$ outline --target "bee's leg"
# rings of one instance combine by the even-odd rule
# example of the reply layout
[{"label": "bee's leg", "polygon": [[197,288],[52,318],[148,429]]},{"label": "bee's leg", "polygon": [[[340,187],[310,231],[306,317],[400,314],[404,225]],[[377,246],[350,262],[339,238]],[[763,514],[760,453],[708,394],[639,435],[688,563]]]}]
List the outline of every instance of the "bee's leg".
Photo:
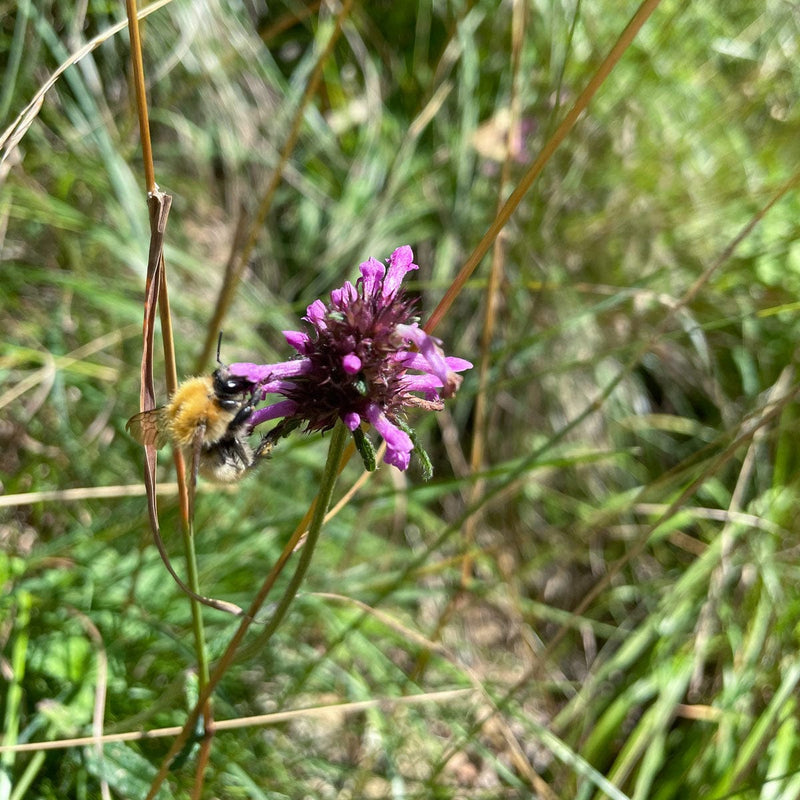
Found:
[{"label": "bee's leg", "polygon": [[264,435],[254,452],[254,462],[263,458],[269,458],[272,450],[274,446],[274,442],[269,435]]},{"label": "bee's leg", "polygon": [[189,481],[188,490],[188,496],[189,506],[188,510],[190,523],[193,523],[194,515],[194,504],[203,440],[205,435],[206,427],[206,423],[201,423],[197,428],[192,444],[191,461],[188,472]]},{"label": "bee's leg", "polygon": [[266,458],[270,456],[272,450],[279,440],[287,436],[302,424],[300,420],[288,418],[281,421],[265,435],[263,435],[259,444],[255,451],[255,458]]},{"label": "bee's leg", "polygon": [[234,430],[242,427],[246,425],[253,413],[254,409],[253,405],[249,404],[239,409],[239,410],[229,424],[228,428]]},{"label": "bee's leg", "polygon": [[254,462],[249,447],[245,448],[240,441],[234,438],[230,440],[231,447],[238,457],[244,469],[250,468]]}]

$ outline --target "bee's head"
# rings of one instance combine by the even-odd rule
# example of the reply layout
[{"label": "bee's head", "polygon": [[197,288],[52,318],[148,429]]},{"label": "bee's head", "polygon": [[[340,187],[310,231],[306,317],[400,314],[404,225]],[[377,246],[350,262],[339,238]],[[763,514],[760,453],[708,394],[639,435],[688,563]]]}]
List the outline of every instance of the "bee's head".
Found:
[{"label": "bee's head", "polygon": [[217,359],[218,367],[212,375],[214,392],[218,398],[234,398],[246,395],[253,395],[255,388],[255,384],[247,378],[240,376],[232,375],[227,366],[223,364],[220,358],[220,351],[223,332],[220,331],[218,340],[217,353]]},{"label": "bee's head", "polygon": [[255,384],[247,378],[240,376],[232,375],[227,366],[221,365],[214,371],[212,376],[213,382],[213,388],[216,395],[221,398],[230,398],[253,394],[255,388]]}]

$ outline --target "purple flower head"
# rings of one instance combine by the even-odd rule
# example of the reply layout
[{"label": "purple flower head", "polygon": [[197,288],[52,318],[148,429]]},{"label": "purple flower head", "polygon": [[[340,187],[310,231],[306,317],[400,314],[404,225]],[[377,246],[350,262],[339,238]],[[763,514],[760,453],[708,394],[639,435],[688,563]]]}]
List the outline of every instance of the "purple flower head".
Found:
[{"label": "purple flower head", "polygon": [[443,407],[443,400],[454,395],[462,380],[460,373],[473,365],[464,359],[444,356],[440,342],[419,327],[414,300],[406,295],[400,284],[407,273],[417,269],[410,246],[396,248],[388,260],[388,268],[373,258],[360,265],[361,278],[332,292],[328,304],[316,299],[308,308],[305,318],[310,332],[284,331],[287,343],[299,353],[292,361],[269,365],[238,363],[230,365],[231,374],[248,378],[259,387],[263,399],[268,394],[281,395],[281,399],[252,413],[251,426],[282,417],[275,439],[300,426],[307,431],[328,431],[340,418],[354,434],[358,444],[361,424],[371,424],[387,443],[385,461],[405,471],[414,445],[405,421],[405,410],[414,406],[436,411]]}]

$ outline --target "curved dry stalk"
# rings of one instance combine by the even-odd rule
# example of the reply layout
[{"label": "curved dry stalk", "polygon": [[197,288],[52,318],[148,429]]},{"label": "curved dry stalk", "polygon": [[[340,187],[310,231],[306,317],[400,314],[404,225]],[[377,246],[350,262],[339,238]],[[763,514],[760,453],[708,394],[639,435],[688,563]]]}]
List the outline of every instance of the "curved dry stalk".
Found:
[{"label": "curved dry stalk", "polygon": [[[135,0],[126,0],[131,46],[131,56],[141,141],[151,234],[146,277],[141,372],[140,411],[145,412],[155,408],[155,394],[153,382],[153,350],[155,311],[157,305],[161,323],[165,376],[168,393],[173,395],[178,385],[173,331],[169,301],[163,245],[172,198],[159,190],[155,180],[141,44]],[[179,579],[169,560],[160,533],[156,500],[156,447],[152,444],[145,444],[145,480],[148,502],[148,511],[154,540],[166,567],[179,586],[189,596],[200,690],[208,685],[209,663],[202,617],[202,604],[207,600],[200,595],[196,556],[194,547],[193,512],[183,453],[180,447],[173,447],[173,458],[176,466],[182,534],[187,565],[188,585]],[[202,711],[206,726],[213,720],[211,700],[209,694],[197,711]],[[202,793],[205,769],[196,772],[193,796],[199,797]],[[218,601],[212,601],[214,607],[225,607]],[[209,744],[202,751],[207,758]]]}]

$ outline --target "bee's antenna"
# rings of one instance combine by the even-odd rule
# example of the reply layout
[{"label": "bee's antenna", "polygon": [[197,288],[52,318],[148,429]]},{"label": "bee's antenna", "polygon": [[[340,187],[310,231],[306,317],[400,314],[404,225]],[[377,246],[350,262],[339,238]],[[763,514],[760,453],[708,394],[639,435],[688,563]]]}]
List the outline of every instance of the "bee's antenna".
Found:
[{"label": "bee's antenna", "polygon": [[216,357],[217,363],[221,365],[220,355],[222,336],[223,338],[223,332],[224,331],[220,330],[218,341],[217,352]]}]

